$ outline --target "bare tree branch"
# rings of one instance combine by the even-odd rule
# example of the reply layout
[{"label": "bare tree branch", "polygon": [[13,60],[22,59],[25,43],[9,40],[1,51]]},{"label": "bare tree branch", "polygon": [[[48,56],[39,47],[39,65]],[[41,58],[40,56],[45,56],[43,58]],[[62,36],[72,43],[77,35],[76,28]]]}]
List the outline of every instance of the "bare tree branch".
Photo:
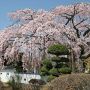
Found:
[{"label": "bare tree branch", "polygon": [[81,25],[80,24],[87,20],[87,18],[82,20],[77,24],[75,26]]},{"label": "bare tree branch", "polygon": [[90,32],[90,28],[89,27],[85,27],[88,29],[84,32],[83,36],[85,36]]}]

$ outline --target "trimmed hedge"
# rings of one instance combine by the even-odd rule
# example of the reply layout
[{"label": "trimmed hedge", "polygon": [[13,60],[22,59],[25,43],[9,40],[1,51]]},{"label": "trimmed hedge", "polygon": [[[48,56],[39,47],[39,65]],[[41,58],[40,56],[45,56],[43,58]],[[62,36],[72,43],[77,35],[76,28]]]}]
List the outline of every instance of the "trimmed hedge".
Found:
[{"label": "trimmed hedge", "polygon": [[59,44],[53,44],[55,45],[51,45],[48,49],[48,53],[53,54],[58,56],[61,55],[68,55],[69,53],[69,51],[67,47],[63,45]]},{"label": "trimmed hedge", "polygon": [[48,72],[52,75],[57,76],[58,74],[58,72],[56,68],[53,68]]},{"label": "trimmed hedge", "polygon": [[52,62],[50,60],[46,59],[44,61],[43,59],[43,64],[48,70],[52,69],[53,65],[52,67]]},{"label": "trimmed hedge", "polygon": [[65,57],[57,57],[55,56],[51,58],[52,61],[57,62],[69,62],[69,59]]},{"label": "trimmed hedge", "polygon": [[72,71],[69,67],[62,67],[64,68],[60,68],[59,71],[60,73],[65,74],[71,74],[71,70]]},{"label": "trimmed hedge", "polygon": [[40,75],[45,76],[45,75],[49,75],[49,71],[47,70],[45,66],[43,66],[40,70]]},{"label": "trimmed hedge", "polygon": [[49,82],[54,79],[56,78],[56,76],[50,75],[49,77],[48,75],[48,80],[47,81]]}]

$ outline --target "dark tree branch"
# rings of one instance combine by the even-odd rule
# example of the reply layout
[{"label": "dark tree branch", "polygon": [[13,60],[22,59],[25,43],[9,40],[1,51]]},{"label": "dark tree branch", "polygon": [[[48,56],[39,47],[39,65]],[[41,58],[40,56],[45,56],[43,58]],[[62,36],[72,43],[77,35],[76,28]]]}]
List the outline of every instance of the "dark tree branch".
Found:
[{"label": "dark tree branch", "polygon": [[75,26],[81,25],[80,24],[87,20],[87,18],[82,20],[77,24]]},{"label": "dark tree branch", "polygon": [[64,32],[63,35],[64,35],[70,40],[72,39],[68,36],[69,35]]},{"label": "dark tree branch", "polygon": [[88,29],[84,32],[83,36],[85,36],[90,32],[90,28],[89,27],[85,27]]},{"label": "dark tree branch", "polygon": [[75,5],[73,10],[74,10],[72,13],[72,14],[63,13],[65,14],[60,16],[67,18],[65,19],[67,19],[67,23],[66,21],[65,26],[68,25],[69,22],[71,22],[73,26],[73,27],[76,31],[77,37],[80,38],[80,35],[79,28],[76,27],[82,23],[87,20],[87,18],[82,20],[78,23],[76,25],[74,24],[74,20],[75,16],[81,12],[83,11],[81,10],[80,12],[77,8],[76,9],[77,5]]}]

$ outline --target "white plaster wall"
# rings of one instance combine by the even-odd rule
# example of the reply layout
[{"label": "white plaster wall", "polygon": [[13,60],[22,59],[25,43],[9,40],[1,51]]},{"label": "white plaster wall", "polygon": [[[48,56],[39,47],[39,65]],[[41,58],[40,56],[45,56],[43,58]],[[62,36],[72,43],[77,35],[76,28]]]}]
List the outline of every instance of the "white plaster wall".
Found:
[{"label": "white plaster wall", "polygon": [[0,80],[3,82],[8,82],[11,78],[11,76],[14,76],[14,73],[10,72],[0,72]]},{"label": "white plaster wall", "polygon": [[[13,72],[0,72],[0,79],[1,81],[7,83],[10,79],[11,81],[12,77],[14,78],[17,83],[19,81],[21,83],[29,84],[29,81],[32,79],[41,79],[41,76],[40,75],[28,74],[17,74]],[[19,76],[19,80],[17,80],[18,78]]]},{"label": "white plaster wall", "polygon": [[18,74],[18,75],[21,79],[21,81],[19,82],[29,84],[29,81],[32,79],[41,79],[41,76],[39,75],[27,74]]}]

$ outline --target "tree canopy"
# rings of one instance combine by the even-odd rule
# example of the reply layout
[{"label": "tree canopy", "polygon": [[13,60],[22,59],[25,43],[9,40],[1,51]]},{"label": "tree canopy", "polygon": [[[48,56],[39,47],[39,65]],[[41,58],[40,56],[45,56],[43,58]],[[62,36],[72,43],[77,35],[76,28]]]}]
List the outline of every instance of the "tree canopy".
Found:
[{"label": "tree canopy", "polygon": [[67,47],[63,45],[59,44],[53,44],[55,45],[51,45],[48,49],[48,53],[53,54],[58,56],[59,55],[68,55],[69,53],[69,51]]}]

